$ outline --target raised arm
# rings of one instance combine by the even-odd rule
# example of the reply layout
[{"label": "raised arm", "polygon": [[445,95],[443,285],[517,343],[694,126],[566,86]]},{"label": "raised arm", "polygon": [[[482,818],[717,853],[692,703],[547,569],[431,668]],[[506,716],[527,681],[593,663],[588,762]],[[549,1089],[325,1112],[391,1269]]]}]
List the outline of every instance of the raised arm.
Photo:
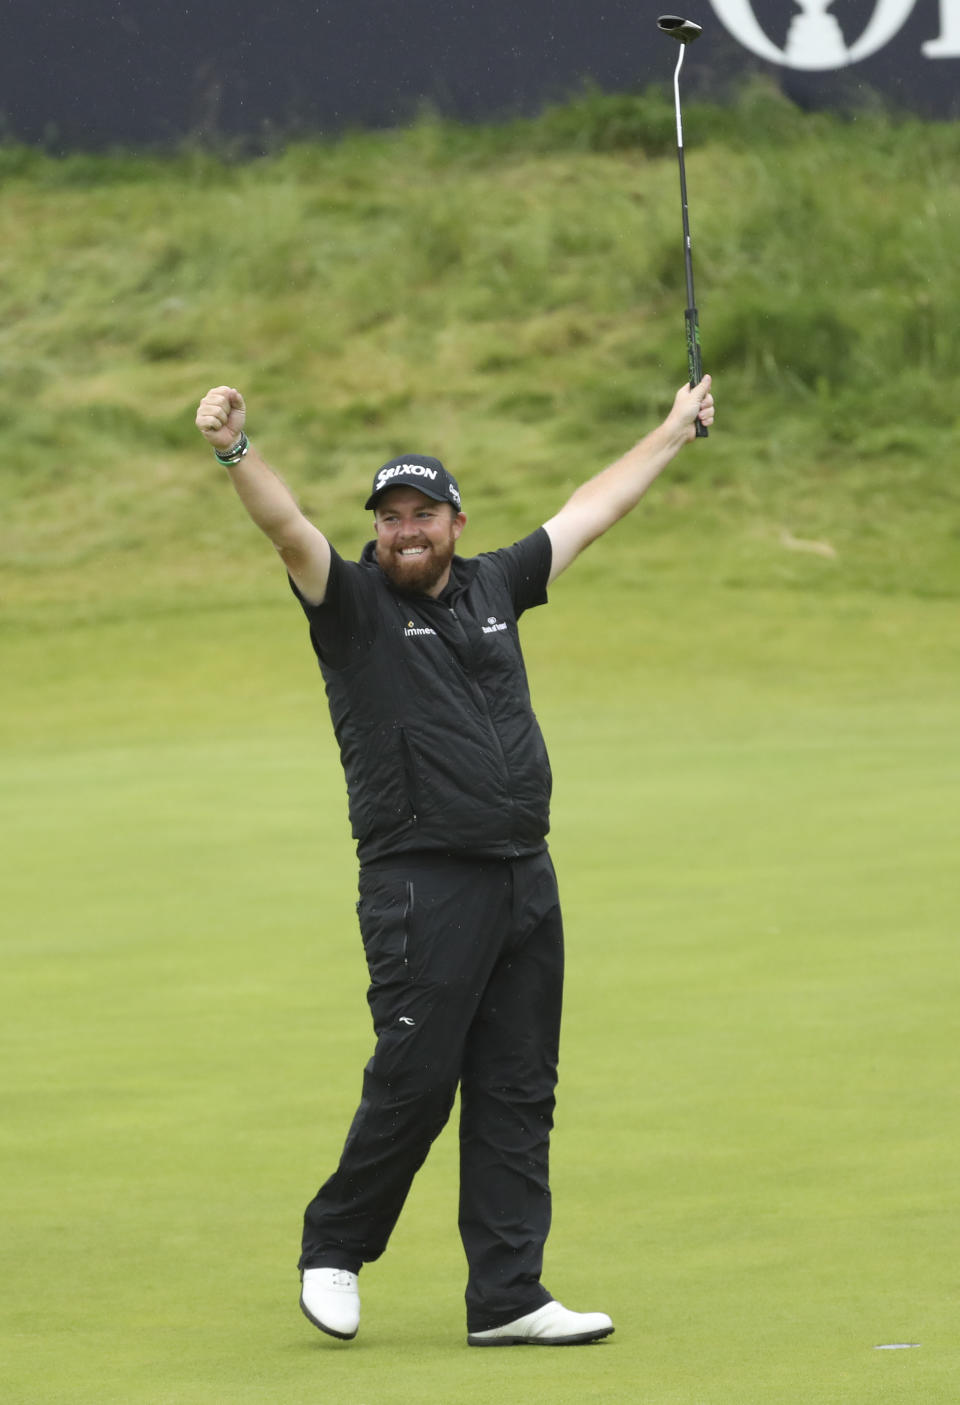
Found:
[{"label": "raised arm", "polygon": [[579,553],[635,507],[650,485],[684,445],[695,438],[695,420],[699,417],[708,427],[714,419],[714,401],[710,392],[711,378],[708,374],[696,387],[684,386],[676,395],[673,407],[664,422],[615,462],[576,490],[557,514],[544,524],[552,543],[553,561],[549,578],[551,582],[572,563]]},{"label": "raised arm", "polygon": [[[273,543],[301,593],[310,604],[321,604],[324,598],[330,567],[330,548],[327,539],[303,514],[286,486],[250,443],[243,457],[224,467],[231,477],[236,491],[252,520]],[[222,386],[210,390],[201,402],[196,415],[196,426],[214,449],[225,456],[242,440],[247,411],[242,396],[235,388]]]}]

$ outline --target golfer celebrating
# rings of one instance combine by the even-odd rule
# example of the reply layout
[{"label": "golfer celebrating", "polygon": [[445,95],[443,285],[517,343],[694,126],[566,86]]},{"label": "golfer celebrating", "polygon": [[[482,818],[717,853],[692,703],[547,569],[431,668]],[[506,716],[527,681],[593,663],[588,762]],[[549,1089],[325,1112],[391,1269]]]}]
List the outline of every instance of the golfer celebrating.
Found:
[{"label": "golfer celebrating", "polygon": [[356,563],[341,558],[246,438],[244,398],[229,386],[210,390],[199,406],[195,422],[229,472],[244,507],[277,549],[308,620],[347,780],[350,815],[360,863],[358,914],[370,977],[368,997],[377,1039],[338,1167],[306,1208],[300,1264],[302,1312],[321,1330],[343,1340],[355,1337],[359,1323],[358,1272],[383,1253],[415,1175],[461,1091],[459,1227],[469,1268],[466,1294],[468,1342],[474,1346],[584,1344],[613,1332],[606,1313],[577,1313],[554,1301],[540,1280],[551,1210],[548,1157],[557,1069],[563,962],[562,926],[555,876],[546,845],[551,770],[530,701],[516,624],[524,610],[545,603],[547,587],[593,541],[633,508],[659,473],[715,414],[708,376],[698,386],[681,388],[665,421],[602,473],[582,485],[546,524],[508,548],[465,559],[453,553],[466,524],[457,483],[436,458],[405,454],[378,470],[368,500],[375,536]]}]

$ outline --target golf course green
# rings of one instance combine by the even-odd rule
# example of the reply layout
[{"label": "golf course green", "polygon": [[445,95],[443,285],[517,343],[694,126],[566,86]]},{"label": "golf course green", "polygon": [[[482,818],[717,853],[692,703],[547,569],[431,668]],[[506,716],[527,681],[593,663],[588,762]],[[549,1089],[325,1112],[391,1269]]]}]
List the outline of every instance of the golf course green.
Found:
[{"label": "golf course green", "polygon": [[[345,554],[361,547],[369,474],[395,451],[439,452],[462,483],[469,553],[519,537],[656,420],[684,375],[674,175],[660,108],[600,103],[503,132],[422,126],[244,163],[206,156],[50,159],[7,150],[2,298],[9,373],[0,400],[8,428],[0,566],[2,897],[2,1394],[18,1405],[955,1405],[959,1374],[957,1274],[958,722],[957,409],[940,385],[947,330],[925,305],[918,236],[947,251],[960,201],[955,181],[935,206],[916,126],[870,117],[872,168],[856,183],[858,126],[800,115],[765,98],[773,116],[752,147],[732,115],[710,146],[696,107],[690,116],[690,186],[701,196],[702,334],[719,406],[711,439],[689,447],[637,511],[577,562],[521,624],[532,690],[556,776],[551,842],[565,906],[568,972],[545,1283],[569,1307],[610,1312],[616,1334],[580,1350],[471,1351],[465,1343],[454,1121],[433,1148],[385,1257],[362,1272],[362,1331],[349,1345],[321,1336],[297,1311],[301,1210],[336,1161],[371,1047],[344,785],[305,625],[270,548],[250,526],[191,422],[209,384],[237,383],[250,398],[252,434]],[[889,185],[871,253],[841,285],[820,286],[814,267],[838,267],[846,233],[824,173],[864,212],[883,157]],[[931,126],[924,159],[947,167],[957,135]],[[777,248],[748,260],[745,246],[761,220]],[[411,236],[410,196],[424,197],[421,243],[399,248]],[[424,199],[438,185],[458,196],[440,215]],[[819,217],[819,263],[806,245]]]}]

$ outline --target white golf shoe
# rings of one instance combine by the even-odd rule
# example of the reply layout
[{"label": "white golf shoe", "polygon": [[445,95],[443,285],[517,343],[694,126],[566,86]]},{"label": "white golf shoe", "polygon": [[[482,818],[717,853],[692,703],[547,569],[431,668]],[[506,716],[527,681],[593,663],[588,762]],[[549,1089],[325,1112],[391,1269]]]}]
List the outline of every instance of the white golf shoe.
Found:
[{"label": "white golf shoe", "polygon": [[550,1301],[535,1311],[497,1328],[468,1334],[468,1344],[472,1346],[503,1346],[519,1344],[570,1345],[593,1342],[609,1335],[615,1330],[610,1317],[603,1313],[578,1313],[568,1309],[556,1301]]},{"label": "white golf shoe", "polygon": [[307,1318],[323,1332],[343,1340],[349,1340],[356,1336],[360,1317],[360,1305],[357,1274],[346,1270],[322,1267],[303,1270],[300,1307]]}]

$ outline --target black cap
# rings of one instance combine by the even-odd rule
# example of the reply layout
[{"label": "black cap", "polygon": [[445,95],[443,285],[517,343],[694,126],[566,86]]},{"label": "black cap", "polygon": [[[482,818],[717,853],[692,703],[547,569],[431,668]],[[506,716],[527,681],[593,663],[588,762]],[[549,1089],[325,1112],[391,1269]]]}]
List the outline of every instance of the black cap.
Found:
[{"label": "black cap", "polygon": [[420,455],[404,455],[389,461],[380,468],[375,476],[370,496],[365,504],[365,509],[373,509],[382,493],[396,486],[412,487],[434,500],[451,503],[459,514],[461,510],[461,498],[457,483],[437,458]]}]

